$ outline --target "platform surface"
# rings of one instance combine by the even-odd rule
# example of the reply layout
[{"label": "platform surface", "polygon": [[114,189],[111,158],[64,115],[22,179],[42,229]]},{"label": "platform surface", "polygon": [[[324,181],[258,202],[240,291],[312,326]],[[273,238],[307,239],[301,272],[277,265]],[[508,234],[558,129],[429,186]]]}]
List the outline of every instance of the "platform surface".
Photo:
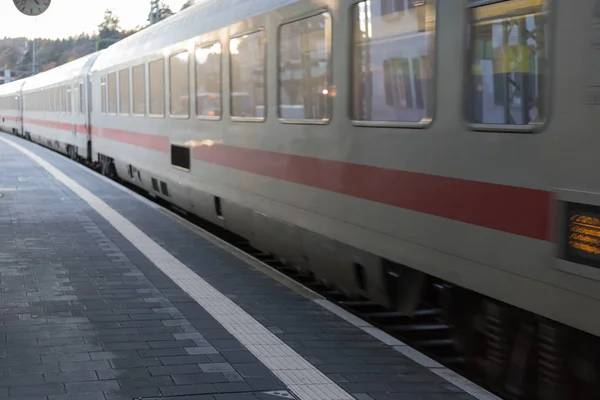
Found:
[{"label": "platform surface", "polygon": [[464,400],[475,398],[343,319],[253,267],[161,209],[66,158],[30,142],[0,133],[0,398],[57,400],[70,399],[96,400],[169,398],[191,400],[359,399]]}]

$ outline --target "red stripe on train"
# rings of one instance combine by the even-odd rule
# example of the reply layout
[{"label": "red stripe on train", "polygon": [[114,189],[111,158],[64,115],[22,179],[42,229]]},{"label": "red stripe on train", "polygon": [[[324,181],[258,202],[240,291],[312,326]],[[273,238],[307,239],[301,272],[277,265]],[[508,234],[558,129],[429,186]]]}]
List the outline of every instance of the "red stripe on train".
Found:
[{"label": "red stripe on train", "polygon": [[44,120],[29,118],[27,118],[23,121],[28,124],[32,124],[49,128],[65,131],[72,132],[75,126],[75,132],[81,134],[87,134],[88,132],[86,125],[77,124],[73,124],[68,122],[61,122]]},{"label": "red stripe on train", "polygon": [[106,128],[98,128],[94,134],[104,138],[136,146],[144,147],[153,150],[168,153],[170,152],[170,139],[166,136],[153,135],[149,134]]},{"label": "red stripe on train", "polygon": [[[311,187],[355,197],[488,228],[546,241],[550,240],[550,222],[552,193],[546,191],[439,176],[314,158],[224,145],[194,147],[192,151],[193,158],[197,160]],[[166,153],[170,153],[170,141],[168,137],[114,129],[93,127],[92,134],[111,140]]]},{"label": "red stripe on train", "polygon": [[193,157],[198,160],[316,188],[467,223],[542,240],[550,240],[549,222],[552,194],[546,191],[473,181],[348,163],[223,145],[197,147],[193,149]]}]

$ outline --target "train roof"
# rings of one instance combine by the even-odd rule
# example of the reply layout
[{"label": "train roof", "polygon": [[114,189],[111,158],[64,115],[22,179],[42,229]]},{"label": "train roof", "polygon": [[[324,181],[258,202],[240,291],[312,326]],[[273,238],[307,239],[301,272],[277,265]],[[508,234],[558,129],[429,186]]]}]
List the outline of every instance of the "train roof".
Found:
[{"label": "train roof", "polygon": [[114,44],[105,50],[98,58],[92,68],[92,72],[106,69],[163,49],[169,46],[232,24],[296,2],[301,0],[204,0],[160,22],[146,28]]},{"label": "train roof", "polygon": [[4,96],[12,94],[16,94],[19,93],[22,87],[26,81],[26,79],[21,79],[19,80],[10,82],[0,85],[0,96]]},{"label": "train roof", "polygon": [[27,78],[22,91],[28,91],[66,82],[80,76],[84,75],[90,67],[92,62],[97,58],[101,51],[100,51],[79,58],[66,64],[61,65],[50,70]]}]

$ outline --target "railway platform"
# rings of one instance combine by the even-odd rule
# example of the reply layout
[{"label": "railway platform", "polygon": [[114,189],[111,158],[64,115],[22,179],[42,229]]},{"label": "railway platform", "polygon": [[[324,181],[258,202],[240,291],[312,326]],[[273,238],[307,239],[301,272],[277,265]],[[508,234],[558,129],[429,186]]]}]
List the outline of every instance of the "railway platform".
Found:
[{"label": "railway platform", "polygon": [[417,400],[464,400],[494,397],[398,341],[350,315],[311,292],[266,269],[181,218],[63,156],[15,137],[0,133],[0,398],[38,400],[99,399],[258,400],[298,399]]}]

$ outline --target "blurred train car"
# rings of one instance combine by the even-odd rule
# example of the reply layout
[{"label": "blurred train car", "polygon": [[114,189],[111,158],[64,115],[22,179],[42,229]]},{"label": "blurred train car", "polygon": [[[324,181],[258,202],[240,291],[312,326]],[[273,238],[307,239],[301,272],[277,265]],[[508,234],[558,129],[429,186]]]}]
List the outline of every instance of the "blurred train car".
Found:
[{"label": "blurred train car", "polygon": [[79,157],[88,158],[88,153],[91,149],[90,137],[91,133],[89,101],[88,100],[90,86],[87,83],[89,69],[99,53],[95,53],[78,59],[27,79],[22,88],[23,104],[23,131],[26,136],[35,142],[54,149],[75,158]]},{"label": "blurred train car", "polygon": [[[600,320],[592,317],[600,308],[600,180],[594,167],[600,142],[595,126],[600,87],[597,69],[600,17],[596,0],[581,0],[571,5],[545,0],[350,0],[207,0],[137,33],[99,53],[27,79],[21,92],[17,83],[0,88],[0,99],[23,97],[23,132],[39,143],[99,165],[103,171],[248,239],[254,246],[304,270],[353,297],[364,297],[410,316],[424,304],[442,308],[442,319],[458,333],[454,343],[468,357],[483,353],[484,364],[468,359],[494,385],[522,389],[526,375],[507,375],[507,371],[535,369],[538,398],[563,398],[566,385],[589,394],[600,387],[600,376],[583,372],[598,367]],[[565,375],[555,372],[566,365],[584,366]],[[0,115],[19,115],[4,102]]]},{"label": "blurred train car", "polygon": [[14,134],[20,134],[22,131],[22,115],[21,90],[26,80],[18,80],[0,85],[0,130]]}]

